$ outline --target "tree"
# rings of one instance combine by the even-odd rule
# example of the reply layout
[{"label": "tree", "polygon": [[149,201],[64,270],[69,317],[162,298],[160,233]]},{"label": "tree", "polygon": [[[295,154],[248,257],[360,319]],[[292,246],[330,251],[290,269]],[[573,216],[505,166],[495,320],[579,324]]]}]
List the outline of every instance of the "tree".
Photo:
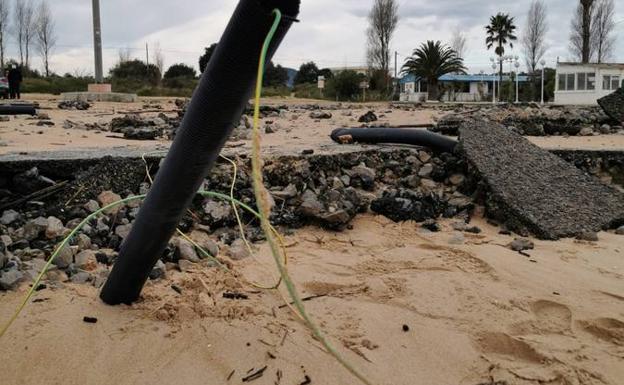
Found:
[{"label": "tree", "polygon": [[45,74],[46,78],[50,76],[50,55],[56,44],[57,38],[55,28],[55,23],[48,5],[47,0],[43,0],[40,4],[37,11],[36,33],[37,45],[43,60]]},{"label": "tree", "polygon": [[200,57],[199,62],[199,64],[200,72],[203,73],[207,67],[209,62],[217,47],[217,43],[215,43],[210,46],[205,48],[205,50],[204,54]]},{"label": "tree", "polygon": [[117,64],[115,67],[110,70],[111,77],[115,79],[129,79],[133,80],[146,81],[154,85],[157,85],[161,77],[161,75],[157,67],[153,64],[146,65],[143,61],[135,59]]},{"label": "tree", "polygon": [[468,51],[467,46],[467,39],[465,34],[460,28],[456,28],[453,33],[451,40],[450,46],[456,53],[459,58],[465,59]]},{"label": "tree", "polygon": [[156,42],[156,43],[153,50],[152,59],[155,66],[159,69],[160,73],[165,73],[164,69],[165,61],[164,55],[162,49],[160,45],[160,42]]},{"label": "tree", "polygon": [[15,23],[14,32],[19,49],[20,57],[20,64],[28,69],[30,62],[30,50],[31,44],[35,36],[36,28],[36,24],[35,11],[32,2],[29,0],[15,0],[14,17]]},{"label": "tree", "polygon": [[5,63],[6,45],[6,41],[9,28],[10,1],[11,0],[0,0],[0,69],[3,75],[4,73]]},{"label": "tree", "polygon": [[513,41],[517,40],[515,33],[516,27],[514,24],[514,18],[506,14],[498,13],[497,15],[490,18],[490,24],[486,28],[487,34],[486,43],[488,50],[495,46],[495,53],[499,56],[500,62],[499,78],[500,84],[502,84],[503,76],[503,57],[505,53],[505,47],[507,44],[513,49]]},{"label": "tree", "polygon": [[333,78],[329,80],[327,85],[328,95],[329,96],[335,97],[340,100],[351,100],[355,99],[359,96],[360,90],[359,86],[361,81],[365,80],[365,76],[359,74],[352,70],[344,70],[337,73]]},{"label": "tree", "polygon": [[297,74],[294,80],[295,84],[316,83],[320,72],[317,66],[314,62],[309,62],[301,65]]},{"label": "tree", "polygon": [[278,87],[285,86],[288,81],[288,71],[280,65],[275,66],[271,60],[268,65],[265,71],[263,85],[266,87]]},{"label": "tree", "polygon": [[175,64],[169,67],[169,68],[164,75],[164,79],[183,78],[187,78],[191,79],[196,77],[196,70],[185,64],[181,63],[179,64]]},{"label": "tree", "polygon": [[571,23],[570,44],[570,50],[573,56],[582,63],[589,63],[595,55],[595,48],[592,43],[592,23],[594,18],[595,8],[595,0],[580,0]]},{"label": "tree", "polygon": [[398,4],[396,0],[374,0],[373,6],[368,16],[369,26],[367,30],[367,58],[371,72],[375,70],[382,70],[385,74],[389,74],[390,58],[390,42],[399,22],[398,9]]},{"label": "tree", "polygon": [[408,58],[401,71],[406,74],[411,74],[418,78],[427,80],[429,100],[437,100],[439,97],[439,78],[444,75],[452,73],[466,73],[466,68],[463,61],[452,48],[442,44],[440,41],[427,41],[427,43],[423,43],[419,48],[415,49],[412,56]]},{"label": "tree", "polygon": [[606,61],[612,57],[615,44],[615,38],[614,34],[616,25],[614,20],[615,16],[615,7],[614,0],[598,0],[595,6],[594,16],[593,14],[591,46],[595,47],[597,63],[601,63]]},{"label": "tree", "polygon": [[542,0],[534,0],[531,4],[528,14],[526,27],[522,39],[522,44],[524,49],[526,65],[531,75],[537,71],[538,64],[545,54],[546,50],[546,34],[548,30],[547,19],[547,10],[546,6]]}]

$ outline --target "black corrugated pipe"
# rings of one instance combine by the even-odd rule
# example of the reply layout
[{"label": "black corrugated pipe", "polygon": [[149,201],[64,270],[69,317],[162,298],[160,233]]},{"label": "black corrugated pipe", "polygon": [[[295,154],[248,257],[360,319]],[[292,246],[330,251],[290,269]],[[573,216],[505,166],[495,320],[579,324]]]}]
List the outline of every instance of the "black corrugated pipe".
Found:
[{"label": "black corrugated pipe", "polygon": [[343,144],[348,143],[387,144],[403,144],[420,146],[430,148],[435,151],[452,153],[457,145],[457,141],[442,135],[437,134],[426,130],[419,129],[397,128],[341,128],[333,131],[331,137],[335,142]]},{"label": "black corrugated pipe", "polygon": [[0,105],[0,115],[36,115],[37,113],[34,105],[19,105],[13,104],[11,105]]},{"label": "black corrugated pipe", "polygon": [[263,43],[275,19],[272,11],[276,8],[282,10],[283,18],[270,47],[267,57],[268,63],[295,19],[299,12],[300,0],[241,0],[238,5],[211,59],[193,96],[178,133],[134,224],[132,230],[122,245],[120,254],[99,297],[107,304],[129,304],[136,301],[154,265],[162,255],[180,220],[211,169],[234,127],[239,121],[252,93],[256,78],[259,57]]}]

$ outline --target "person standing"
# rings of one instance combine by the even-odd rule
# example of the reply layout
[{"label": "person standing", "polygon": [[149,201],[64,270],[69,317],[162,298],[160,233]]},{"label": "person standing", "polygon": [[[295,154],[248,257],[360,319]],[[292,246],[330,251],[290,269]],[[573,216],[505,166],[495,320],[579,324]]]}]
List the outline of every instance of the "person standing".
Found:
[{"label": "person standing", "polygon": [[9,70],[8,77],[9,87],[10,99],[21,99],[21,93],[20,91],[21,83],[23,79],[21,71],[18,66],[11,65]]}]

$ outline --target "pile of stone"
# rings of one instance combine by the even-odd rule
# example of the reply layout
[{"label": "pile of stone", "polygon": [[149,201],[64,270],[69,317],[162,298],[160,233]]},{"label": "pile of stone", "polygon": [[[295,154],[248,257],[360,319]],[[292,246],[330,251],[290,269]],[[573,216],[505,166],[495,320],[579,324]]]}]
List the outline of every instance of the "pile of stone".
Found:
[{"label": "pile of stone", "polygon": [[114,133],[122,133],[126,139],[137,140],[152,140],[170,134],[170,137],[173,130],[172,126],[167,120],[169,119],[163,114],[155,118],[143,118],[136,114],[129,114],[122,117],[114,118],[110,124],[110,131]]},{"label": "pile of stone", "polygon": [[537,105],[528,105],[523,107],[515,106],[480,107],[470,110],[457,112],[442,117],[431,130],[447,135],[457,136],[459,127],[465,120],[477,119],[501,124],[511,131],[528,136],[574,136],[578,135],[585,136],[597,134],[611,134],[624,132],[624,128],[615,122],[598,107],[563,107],[557,106],[541,107]]},{"label": "pile of stone", "polygon": [[[469,193],[471,185],[463,172],[465,163],[448,153],[437,156],[422,150],[388,149],[330,155],[289,156],[266,160],[265,177],[274,204],[270,219],[276,225],[292,229],[312,224],[335,230],[346,229],[357,214],[371,210],[394,220],[430,221],[428,226],[432,228],[439,216],[468,218],[472,209],[471,199],[462,192]],[[65,203],[33,205],[27,203],[11,210],[5,210],[0,218],[0,288],[4,290],[15,288],[22,280],[31,279],[50,256],[58,244],[82,219],[106,205],[132,195],[145,193],[149,187],[144,184],[136,191],[125,191],[121,195],[107,190],[93,199],[85,198],[66,207]],[[125,204],[90,221],[61,253],[45,279],[54,282],[89,283],[99,287],[106,278],[123,240],[128,234],[141,207],[138,201]],[[180,229],[188,233],[214,256],[222,254],[234,260],[249,256],[240,237],[235,214],[229,202],[197,197],[190,212],[180,223]],[[174,238],[152,275],[153,279],[161,278],[168,269],[187,270],[206,257],[185,240]],[[205,189],[229,194],[233,168],[228,163],[218,164],[205,184]],[[252,208],[255,204],[250,175],[243,171],[237,180],[236,195]],[[241,211],[248,239],[255,242],[264,240],[255,217]],[[239,170],[249,170],[249,163],[239,163]],[[407,208],[397,216],[399,208]]]},{"label": "pile of stone", "polygon": [[91,106],[91,104],[85,101],[62,101],[58,103],[58,108],[64,110],[88,110]]}]

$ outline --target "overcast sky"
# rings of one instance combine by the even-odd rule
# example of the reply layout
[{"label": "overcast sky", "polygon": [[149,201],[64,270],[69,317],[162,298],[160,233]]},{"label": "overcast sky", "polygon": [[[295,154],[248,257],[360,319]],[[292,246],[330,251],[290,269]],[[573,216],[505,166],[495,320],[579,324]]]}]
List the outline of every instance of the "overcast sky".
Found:
[{"label": "overcast sky", "polygon": [[[159,42],[165,56],[165,66],[181,62],[197,67],[198,57],[204,47],[218,40],[237,2],[233,0],[102,0],[103,43],[106,71],[117,60],[119,48],[130,48],[134,57],[145,58],[145,43],[152,48]],[[501,11],[515,16],[520,36],[523,31],[530,0],[400,0],[400,25],[393,39],[392,48],[400,53],[400,62],[421,43],[429,39],[448,42],[453,30],[459,28],[468,35],[468,51],[466,63],[472,73],[477,73],[481,70],[492,72],[489,59],[494,53],[486,50],[484,28],[490,16]],[[373,0],[303,0],[299,24],[294,25],[274,60],[286,67],[297,68],[302,62],[312,60],[324,67],[364,66],[366,17]],[[91,7],[91,0],[48,0],[57,23],[58,45],[52,59],[52,69],[58,73],[93,73]],[[577,0],[545,0],[549,15],[548,49],[546,60],[553,67],[558,56],[563,60],[569,59],[568,42],[570,23]],[[619,37],[614,61],[624,62],[624,22],[618,25],[617,33]],[[624,0],[616,0],[616,21],[624,20]],[[15,57],[16,46],[11,40],[9,49]],[[34,57],[33,66],[40,67],[40,57]],[[522,56],[520,44],[512,53]]]}]

